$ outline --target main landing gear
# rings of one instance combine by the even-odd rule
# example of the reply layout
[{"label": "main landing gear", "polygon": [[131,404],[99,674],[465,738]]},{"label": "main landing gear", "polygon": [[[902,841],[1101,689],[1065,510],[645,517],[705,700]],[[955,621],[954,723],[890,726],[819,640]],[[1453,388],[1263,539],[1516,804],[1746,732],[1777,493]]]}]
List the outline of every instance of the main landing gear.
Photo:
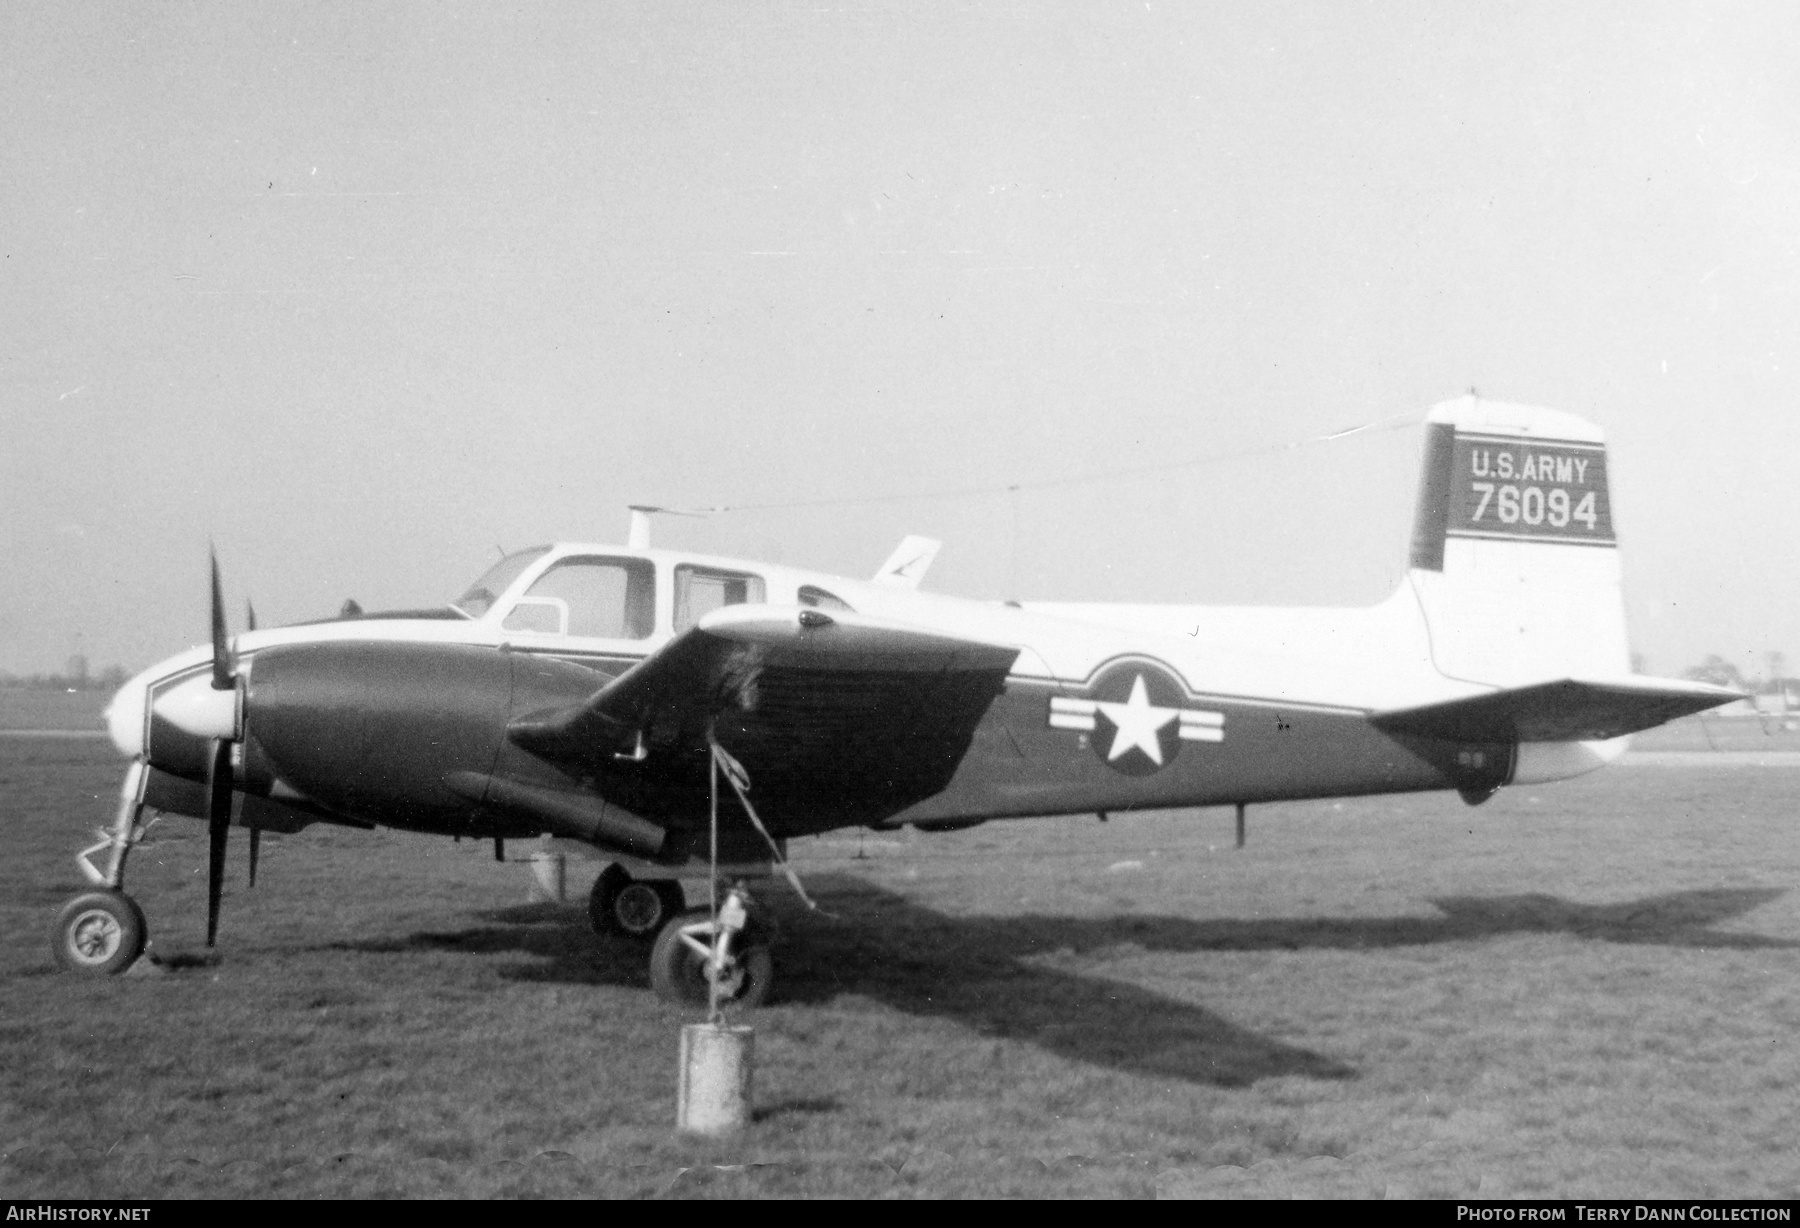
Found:
[{"label": "main landing gear", "polygon": [[650,943],[650,977],[653,988],[666,1000],[679,1005],[709,1006],[715,980],[721,1009],[751,1008],[763,1003],[773,978],[773,924],[752,906],[750,894],[739,884],[723,891],[716,927],[710,909],[688,909],[681,884],[673,880],[637,879],[615,862],[598,875],[588,900],[588,916],[594,931],[603,936],[627,938]]},{"label": "main landing gear", "polygon": [[595,881],[589,898],[588,913],[591,926],[601,936],[623,937],[648,941],[654,939],[670,919],[682,913],[686,903],[681,885],[673,880],[637,880],[618,863],[607,866]]},{"label": "main landing gear", "polygon": [[663,999],[683,1006],[717,1006],[720,1010],[748,1009],[762,1004],[773,980],[773,925],[750,910],[750,894],[739,884],[731,887],[719,905],[716,923],[709,909],[695,909],[670,920],[657,937],[649,959],[652,986]]},{"label": "main landing gear", "polygon": [[[147,772],[143,760],[136,760],[127,771],[118,811],[112,827],[96,831],[99,841],[77,855],[78,866],[94,888],[75,897],[60,911],[53,933],[53,950],[58,963],[71,970],[99,974],[121,973],[139,958],[147,944],[147,927],[142,909],[121,888],[127,855],[155,822],[138,826]],[[90,859],[102,851],[111,853],[106,870],[99,870]]]}]

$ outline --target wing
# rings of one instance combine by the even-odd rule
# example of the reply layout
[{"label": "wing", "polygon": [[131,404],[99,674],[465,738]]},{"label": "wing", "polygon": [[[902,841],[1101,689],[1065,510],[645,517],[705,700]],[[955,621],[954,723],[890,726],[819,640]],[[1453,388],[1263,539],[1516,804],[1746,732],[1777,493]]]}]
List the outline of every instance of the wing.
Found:
[{"label": "wing", "polygon": [[709,782],[708,729],[749,770],[757,809],[770,824],[790,832],[878,820],[941,790],[950,780],[1017,657],[1019,649],[949,637],[855,614],[758,606],[731,606],[718,610],[579,705],[518,718],[508,728],[512,742],[565,768],[591,775],[609,800],[646,816],[679,819],[703,815]]},{"label": "wing", "polygon": [[1677,680],[1633,677],[1603,681],[1564,680],[1502,690],[1441,703],[1377,713],[1369,719],[1381,729],[1458,741],[1481,742],[1538,742],[1608,739],[1643,730],[1681,716],[1702,711],[1741,697],[1738,692],[1702,683]]}]

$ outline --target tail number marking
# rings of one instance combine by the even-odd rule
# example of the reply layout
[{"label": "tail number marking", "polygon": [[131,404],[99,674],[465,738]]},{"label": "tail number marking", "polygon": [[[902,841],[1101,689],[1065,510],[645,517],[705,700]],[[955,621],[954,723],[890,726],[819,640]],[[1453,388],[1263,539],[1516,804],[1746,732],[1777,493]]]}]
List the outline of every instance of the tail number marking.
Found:
[{"label": "tail number marking", "polygon": [[1573,521],[1579,521],[1591,532],[1597,529],[1596,492],[1586,491],[1573,506],[1569,491],[1561,487],[1544,488],[1536,486],[1521,487],[1509,484],[1498,487],[1498,499],[1494,500],[1497,485],[1487,482],[1471,482],[1471,489],[1479,495],[1479,501],[1470,518],[1473,523],[1481,521],[1489,508],[1490,500],[1494,501],[1497,519],[1504,524],[1550,525],[1555,528],[1565,528]]},{"label": "tail number marking", "polygon": [[1614,543],[1606,481],[1605,454],[1601,445],[1572,441],[1523,440],[1516,437],[1468,435],[1459,432],[1456,437],[1447,532],[1449,536],[1520,539],[1573,544],[1610,545]]}]

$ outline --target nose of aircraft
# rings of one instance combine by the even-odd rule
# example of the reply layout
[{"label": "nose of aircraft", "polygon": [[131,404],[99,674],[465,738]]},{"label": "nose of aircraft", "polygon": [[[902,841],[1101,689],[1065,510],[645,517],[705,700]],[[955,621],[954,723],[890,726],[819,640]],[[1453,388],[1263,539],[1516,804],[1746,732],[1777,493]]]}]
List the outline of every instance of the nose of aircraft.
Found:
[{"label": "nose of aircraft", "polygon": [[198,676],[165,691],[157,697],[152,706],[152,713],[185,732],[199,738],[235,740],[241,736],[240,692],[238,688],[216,689],[210,676]]},{"label": "nose of aircraft", "polygon": [[[195,666],[204,664],[206,658],[200,650],[191,650],[151,666],[126,682],[114,696],[103,713],[110,740],[123,755],[136,759],[152,753],[152,717],[199,740],[235,736],[230,727],[239,717],[236,691],[214,692],[208,676],[195,673]],[[171,688],[170,682],[184,674],[193,675]],[[176,754],[177,761],[185,762],[187,756]],[[225,733],[216,732],[223,725]]]},{"label": "nose of aircraft", "polygon": [[149,683],[148,674],[140,674],[129,681],[117,692],[105,710],[104,716],[111,741],[124,756],[135,758],[141,756],[145,750],[146,707]]}]

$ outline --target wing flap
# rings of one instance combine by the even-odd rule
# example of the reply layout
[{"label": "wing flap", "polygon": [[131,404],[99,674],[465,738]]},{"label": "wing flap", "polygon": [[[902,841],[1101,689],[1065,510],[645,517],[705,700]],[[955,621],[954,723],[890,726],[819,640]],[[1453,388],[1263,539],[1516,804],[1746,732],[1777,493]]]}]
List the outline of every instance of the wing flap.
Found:
[{"label": "wing flap", "polygon": [[1500,690],[1445,702],[1378,713],[1369,718],[1378,727],[1393,732],[1467,742],[1539,742],[1601,740],[1633,733],[1740,698],[1740,693],[1707,684],[1682,680],[1632,677],[1606,680],[1568,679]]}]

